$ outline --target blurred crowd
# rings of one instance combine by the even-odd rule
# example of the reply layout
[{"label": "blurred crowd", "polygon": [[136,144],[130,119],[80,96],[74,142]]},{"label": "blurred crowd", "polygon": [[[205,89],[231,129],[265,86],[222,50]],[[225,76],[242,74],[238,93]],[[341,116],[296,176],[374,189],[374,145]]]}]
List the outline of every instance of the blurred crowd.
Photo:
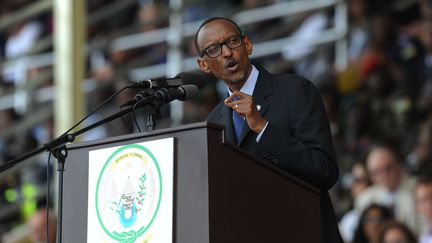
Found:
[{"label": "blurred crowd", "polygon": [[[293,72],[309,78],[320,90],[330,122],[337,158],[341,171],[341,180],[330,192],[340,221],[340,229],[346,242],[358,243],[363,242],[379,243],[404,242],[432,242],[432,0],[393,0],[383,1],[361,0],[347,0],[348,14],[347,54],[349,63],[342,70],[335,65],[335,44],[325,44],[302,48],[284,47],[280,53],[253,59],[254,64],[263,66],[274,72]],[[127,83],[129,69],[166,62],[167,43],[162,42],[148,46],[126,49],[114,49],[109,43],[116,37],[133,33],[144,33],[169,26],[168,1],[140,0],[118,11],[114,17],[92,22],[87,28],[87,51],[86,77],[95,81],[98,88],[88,93],[86,98],[87,110],[90,111]],[[53,34],[53,18],[50,12],[22,21],[0,30],[0,58],[2,70],[0,77],[0,95],[8,94],[16,88],[36,82],[38,87],[52,86],[52,75],[48,75],[43,81],[39,80],[42,74],[52,71],[52,65],[31,66],[25,57],[27,53],[52,51],[52,45],[40,45],[41,41]],[[0,162],[4,163],[40,146],[53,138],[53,117],[48,118],[27,129],[8,132],[15,124],[25,121],[32,112],[12,108],[0,111]],[[312,34],[334,25],[335,11],[327,8],[319,10],[242,26],[243,30],[255,43],[287,36],[298,36],[306,38],[320,38]],[[187,1],[182,11],[183,21],[188,22],[201,20],[214,15],[230,16],[238,12],[285,1],[280,0],[194,1]],[[46,183],[46,156],[42,156],[30,169],[23,170],[0,180],[0,206],[14,203],[23,198],[22,188],[30,183],[38,188]],[[208,83],[195,100],[185,103],[183,123],[202,121],[213,106],[224,96],[226,91],[219,82]],[[133,119],[144,125],[145,115],[137,114],[110,123],[84,135],[83,141],[137,132]],[[134,96],[132,91],[122,92],[112,103],[90,118],[88,124],[108,114],[112,114],[122,103]],[[30,4],[29,0],[6,1],[0,5],[0,19]],[[87,0],[88,14],[94,13],[116,1],[110,0]],[[182,44],[183,56],[188,57],[196,56],[192,37],[187,37]],[[158,128],[170,126],[168,111],[163,108]],[[0,232],[9,231],[11,218],[0,219]],[[30,102],[31,107],[37,109],[35,102]],[[14,198],[10,193],[11,188],[15,190]]]},{"label": "blurred crowd", "polygon": [[331,78],[319,83],[330,119],[338,161],[343,173],[339,186],[333,189],[337,213],[341,216],[340,229],[346,242],[432,242],[432,189],[431,178],[432,154],[432,123],[430,110],[432,94],[430,89],[432,82],[432,14],[432,3],[428,1],[393,1],[384,3],[360,0],[350,0],[349,5],[349,26],[348,53],[350,61],[346,69],[330,74]]}]

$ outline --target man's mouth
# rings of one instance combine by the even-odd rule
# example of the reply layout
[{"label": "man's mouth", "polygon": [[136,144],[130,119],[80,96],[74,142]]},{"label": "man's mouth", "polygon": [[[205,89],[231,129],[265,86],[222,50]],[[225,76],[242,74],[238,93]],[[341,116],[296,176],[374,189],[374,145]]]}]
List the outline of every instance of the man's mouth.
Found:
[{"label": "man's mouth", "polygon": [[232,72],[237,71],[239,66],[237,62],[233,60],[229,61],[224,65],[225,69],[226,69]]}]

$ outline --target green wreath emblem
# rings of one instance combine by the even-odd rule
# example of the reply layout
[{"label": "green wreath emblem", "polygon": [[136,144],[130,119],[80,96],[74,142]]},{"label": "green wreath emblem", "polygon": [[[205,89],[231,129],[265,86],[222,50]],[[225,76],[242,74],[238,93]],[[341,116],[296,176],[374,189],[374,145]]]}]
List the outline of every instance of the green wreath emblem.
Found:
[{"label": "green wreath emblem", "polygon": [[[118,149],[112,154],[110,156],[105,163],[99,175],[96,187],[96,194],[95,198],[96,212],[98,220],[105,233],[111,238],[116,241],[123,243],[133,243],[149,229],[155,219],[160,207],[161,200],[162,194],[162,177],[160,168],[158,163],[154,155],[146,147],[136,144],[132,144],[123,146]],[[156,168],[158,173],[158,179],[160,187],[159,193],[157,201],[157,205],[154,213],[150,221],[147,225],[143,226],[136,231],[134,230],[119,232],[115,231],[111,231],[107,229],[102,220],[100,215],[98,202],[99,196],[99,188],[102,177],[106,168],[113,158],[121,152],[127,149],[134,149],[138,149],[146,153],[150,157]],[[141,181],[139,195],[145,195],[145,188],[144,183],[147,178],[145,174],[138,179]],[[137,201],[143,203],[144,197],[137,196]]]}]

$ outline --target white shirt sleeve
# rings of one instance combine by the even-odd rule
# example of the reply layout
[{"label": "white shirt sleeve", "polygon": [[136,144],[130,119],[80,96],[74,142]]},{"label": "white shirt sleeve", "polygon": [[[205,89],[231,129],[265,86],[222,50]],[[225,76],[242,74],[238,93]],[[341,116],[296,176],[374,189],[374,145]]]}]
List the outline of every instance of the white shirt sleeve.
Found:
[{"label": "white shirt sleeve", "polygon": [[268,121],[267,121],[264,127],[261,132],[260,132],[256,138],[256,139],[257,144],[260,140],[268,124]]}]

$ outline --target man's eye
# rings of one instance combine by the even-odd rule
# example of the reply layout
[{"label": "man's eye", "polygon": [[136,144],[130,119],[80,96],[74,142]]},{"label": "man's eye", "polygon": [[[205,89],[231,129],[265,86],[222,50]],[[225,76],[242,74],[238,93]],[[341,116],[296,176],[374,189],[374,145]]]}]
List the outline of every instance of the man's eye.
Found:
[{"label": "man's eye", "polygon": [[208,48],[207,51],[209,53],[214,53],[218,52],[218,46],[212,46]]},{"label": "man's eye", "polygon": [[233,38],[229,40],[229,44],[236,44],[238,42],[237,38]]}]

